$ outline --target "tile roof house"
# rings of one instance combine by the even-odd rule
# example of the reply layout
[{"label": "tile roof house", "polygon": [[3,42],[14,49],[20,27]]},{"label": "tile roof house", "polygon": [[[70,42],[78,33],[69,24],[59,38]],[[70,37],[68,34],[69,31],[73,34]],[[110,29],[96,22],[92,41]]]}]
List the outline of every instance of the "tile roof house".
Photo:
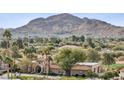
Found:
[{"label": "tile roof house", "polygon": [[[76,64],[72,67],[71,71],[71,75],[84,75],[88,72],[86,71],[90,71],[88,70],[95,72],[96,73],[100,73],[102,70],[102,68],[100,64],[99,63],[95,63],[85,62],[84,63],[80,62]],[[36,63],[32,63],[32,64],[28,69],[29,72],[36,73],[42,73],[40,74],[45,73],[47,72],[44,72],[47,67],[46,65],[39,63],[41,64]],[[55,63],[51,63],[50,66],[50,72],[54,74],[61,75],[65,75],[65,71],[61,69],[61,67]]]},{"label": "tile roof house", "polygon": [[[101,64],[94,62],[79,62],[77,63],[72,67],[71,71],[71,75],[82,75],[86,74],[86,72],[90,70],[96,73],[100,73],[102,71],[102,67]],[[39,55],[37,59],[37,60],[31,62],[33,63],[29,66],[28,71],[28,72],[35,73],[47,73],[48,65],[44,59],[46,59],[41,55]],[[57,64],[52,62],[50,62],[50,64],[49,68],[51,73],[57,74],[60,75],[58,74],[62,75],[65,75],[65,71],[63,71],[61,67]]]},{"label": "tile roof house", "polygon": [[[90,70],[96,73],[100,73],[102,70],[102,68],[100,64],[99,63],[95,63],[83,62],[85,63],[80,62],[76,64],[72,67],[71,71],[71,75],[81,75],[86,74],[86,72]],[[50,70],[52,73],[61,74],[65,74],[65,72],[61,69],[62,68],[57,65],[57,64],[53,63],[55,64],[51,64],[50,69]]]}]

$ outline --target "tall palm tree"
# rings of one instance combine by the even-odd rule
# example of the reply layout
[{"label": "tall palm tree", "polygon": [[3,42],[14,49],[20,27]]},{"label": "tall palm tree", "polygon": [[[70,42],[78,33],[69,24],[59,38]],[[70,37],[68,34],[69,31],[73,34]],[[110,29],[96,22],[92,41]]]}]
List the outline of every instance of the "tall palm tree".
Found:
[{"label": "tall palm tree", "polygon": [[11,56],[13,59],[13,67],[14,73],[17,69],[17,65],[15,64],[17,60],[17,58],[18,58],[22,57],[19,51],[18,47],[16,43],[13,43],[13,44],[11,48]]},{"label": "tall palm tree", "polygon": [[49,55],[46,55],[46,74],[49,75],[50,73],[50,67],[52,59],[53,58]]},{"label": "tall palm tree", "polygon": [[11,80],[12,78],[12,72],[13,60],[11,57],[5,56],[4,61],[5,62],[9,65],[8,66],[7,72],[8,78],[10,78],[9,74],[11,70]]},{"label": "tall palm tree", "polygon": [[31,64],[32,64],[30,59],[23,55],[24,56],[20,59],[20,63],[18,64],[19,68],[27,72],[28,72],[28,69]]},{"label": "tall palm tree", "polygon": [[9,29],[6,29],[4,33],[3,32],[3,37],[7,38],[6,39],[7,44],[7,48],[9,48],[9,43],[11,42],[9,42],[11,38],[12,35]]},{"label": "tall palm tree", "polygon": [[45,47],[42,51],[44,58],[45,63],[44,61],[45,65],[45,71],[46,75],[49,75],[50,71],[50,66],[52,59],[51,54],[50,56],[51,49],[49,47]]}]

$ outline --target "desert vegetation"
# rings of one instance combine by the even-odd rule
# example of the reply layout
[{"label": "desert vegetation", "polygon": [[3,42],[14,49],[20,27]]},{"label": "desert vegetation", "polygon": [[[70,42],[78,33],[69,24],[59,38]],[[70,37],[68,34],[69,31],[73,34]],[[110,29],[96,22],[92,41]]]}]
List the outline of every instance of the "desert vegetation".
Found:
[{"label": "desert vegetation", "polygon": [[[42,54],[42,57],[40,61],[43,61],[47,63],[47,68],[42,75],[48,75],[46,76],[52,75],[50,71],[50,63],[52,62],[58,64],[63,71],[65,71],[65,76],[71,76],[71,70],[73,66],[74,65],[78,62],[88,62],[95,63],[93,62],[100,63],[103,68],[101,77],[100,75],[90,71],[88,71],[85,77],[90,78],[96,78],[109,79],[114,77],[115,76],[119,76],[119,69],[123,68],[124,66],[123,64],[116,64],[116,62],[120,60],[124,62],[124,39],[122,38],[96,38],[86,37],[85,35],[77,36],[73,35],[68,37],[63,38],[51,37],[46,38],[40,37],[32,37],[28,36],[23,38],[13,38],[13,35],[9,29],[4,30],[3,38],[0,42],[0,62],[6,64],[8,67],[7,71],[8,77],[9,78],[13,77],[8,73],[17,73],[15,72],[22,73],[31,73],[29,68],[30,68],[35,60],[35,64],[41,64],[38,60],[38,56]],[[24,78],[28,78],[23,76],[24,77],[18,77],[22,79]],[[63,79],[68,79],[64,77],[63,77]],[[29,77],[27,77],[31,79],[33,78]],[[36,79],[35,76],[34,79]],[[22,68],[24,69],[19,69]],[[40,79],[42,78],[37,78]]]}]

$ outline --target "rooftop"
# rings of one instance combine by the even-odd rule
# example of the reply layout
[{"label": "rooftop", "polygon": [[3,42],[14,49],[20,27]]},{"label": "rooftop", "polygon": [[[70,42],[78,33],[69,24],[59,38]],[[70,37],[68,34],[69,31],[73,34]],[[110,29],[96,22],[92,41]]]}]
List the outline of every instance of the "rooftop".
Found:
[{"label": "rooftop", "polygon": [[116,61],[116,64],[124,64],[124,61]]},{"label": "rooftop", "polygon": [[92,66],[97,65],[100,63],[92,62],[93,63],[89,62],[80,62],[75,64],[80,65]]}]

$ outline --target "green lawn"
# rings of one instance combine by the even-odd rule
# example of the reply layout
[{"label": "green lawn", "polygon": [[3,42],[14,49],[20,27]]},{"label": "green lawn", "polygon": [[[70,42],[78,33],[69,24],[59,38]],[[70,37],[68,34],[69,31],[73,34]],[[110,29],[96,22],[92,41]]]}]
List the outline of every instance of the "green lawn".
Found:
[{"label": "green lawn", "polygon": [[87,78],[80,77],[76,77],[72,76],[68,77],[67,76],[63,76],[59,79],[62,80],[85,80]]},{"label": "green lawn", "polygon": [[[34,76],[19,76],[18,79],[21,79],[21,80],[52,80],[48,78],[45,78],[45,77],[34,77]],[[86,78],[83,78],[83,77],[74,77],[74,76],[70,76],[71,77],[63,76],[59,80],[85,80]],[[13,79],[17,79],[17,77],[13,77]],[[57,80],[58,80],[58,79]]]},{"label": "green lawn", "polygon": [[111,70],[112,69],[118,69],[124,67],[124,64],[113,64],[109,66]]}]

